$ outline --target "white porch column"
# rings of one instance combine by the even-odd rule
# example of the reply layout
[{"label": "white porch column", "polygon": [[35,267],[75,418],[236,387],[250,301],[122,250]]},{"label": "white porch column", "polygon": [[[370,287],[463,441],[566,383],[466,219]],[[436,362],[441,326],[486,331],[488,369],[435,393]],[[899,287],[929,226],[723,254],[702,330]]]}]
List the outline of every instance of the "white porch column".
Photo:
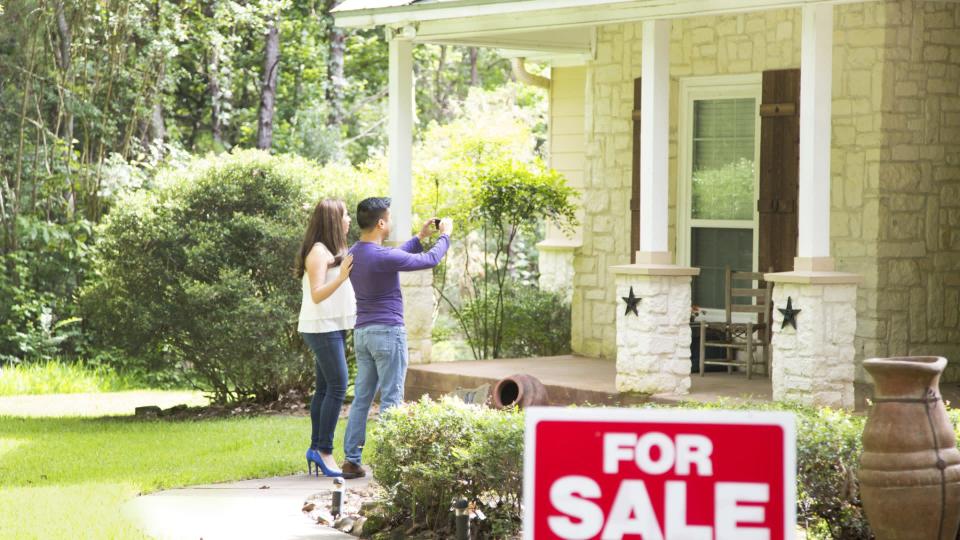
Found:
[{"label": "white porch column", "polygon": [[[616,282],[616,319],[617,365],[616,386],[619,392],[639,392],[653,394],[688,394],[690,387],[691,330],[689,323],[691,300],[691,277],[699,274],[699,269],[675,266],[668,248],[668,175],[669,111],[670,107],[669,38],[671,23],[667,19],[643,22],[640,158],[640,247],[634,264],[610,267]],[[641,300],[635,302],[636,314],[622,298],[630,298],[630,292]]]},{"label": "white porch column", "polygon": [[[802,31],[800,113],[798,251],[792,272],[766,274],[766,279],[774,283],[773,300],[772,375],[773,399],[794,401],[809,405],[852,409],[854,405],[855,349],[853,344],[856,326],[857,285],[861,279],[859,275],[834,271],[834,262],[830,254],[831,110],[832,91],[833,5],[817,4],[802,7]],[[794,324],[785,324],[782,309],[786,309],[799,310]]]},{"label": "white porch column", "polygon": [[[388,134],[388,172],[390,184],[391,212],[393,227],[390,240],[394,245],[404,242],[410,237],[412,229],[412,136],[414,105],[412,42],[388,30],[389,43],[388,104],[389,117]],[[404,316],[406,328],[410,363],[426,363],[431,361],[432,341],[432,319],[435,306],[435,300],[432,287],[432,270],[401,273],[400,278],[404,299]]]},{"label": "white porch column", "polygon": [[390,240],[403,243],[409,236],[412,229],[411,221],[412,207],[412,161],[413,83],[412,41],[393,34],[389,41],[389,59],[388,106],[389,114],[388,137],[389,142],[388,155],[388,173],[390,182],[391,210],[393,229]]},{"label": "white porch column", "polygon": [[670,75],[669,70],[670,29],[672,23],[668,20],[649,20],[643,22],[642,43],[640,165],[640,251],[649,254],[657,253],[662,255],[637,259],[638,264],[643,260],[668,264],[673,261],[668,252],[668,168]]},{"label": "white porch column", "polygon": [[833,19],[833,6],[829,4],[805,5],[802,10],[802,31],[800,109],[798,255],[801,259],[820,259],[819,264],[810,261],[810,270],[833,270],[833,265],[830,259],[830,181]]}]

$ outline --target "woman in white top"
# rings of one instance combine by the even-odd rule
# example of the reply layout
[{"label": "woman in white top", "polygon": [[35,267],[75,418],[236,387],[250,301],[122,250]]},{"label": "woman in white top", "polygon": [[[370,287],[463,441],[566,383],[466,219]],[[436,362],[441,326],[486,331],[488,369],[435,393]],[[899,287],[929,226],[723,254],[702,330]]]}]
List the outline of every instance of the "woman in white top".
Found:
[{"label": "woman in white top", "polygon": [[296,275],[301,279],[303,294],[298,326],[298,331],[314,354],[316,365],[316,388],[311,404],[311,445],[306,454],[308,471],[312,472],[313,465],[326,476],[343,476],[333,457],[333,438],[345,395],[348,379],[344,345],[347,330],[353,329],[356,318],[356,305],[353,288],[348,282],[353,260],[347,253],[347,234],[351,219],[342,200],[326,199],[318,203],[314,210],[296,261]]}]

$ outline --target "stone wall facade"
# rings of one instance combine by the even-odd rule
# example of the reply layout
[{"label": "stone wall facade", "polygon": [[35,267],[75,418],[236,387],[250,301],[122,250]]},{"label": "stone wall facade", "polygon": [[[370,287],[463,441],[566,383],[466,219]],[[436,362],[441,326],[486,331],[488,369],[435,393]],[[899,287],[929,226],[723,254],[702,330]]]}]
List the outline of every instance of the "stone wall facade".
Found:
[{"label": "stone wall facade", "polygon": [[[863,281],[857,290],[856,358],[918,353],[952,355],[960,367],[960,326],[958,320],[960,293],[960,47],[960,6],[950,3],[905,0],[835,6],[831,230],[832,252],[838,270],[863,275]],[[587,66],[585,96],[585,162],[583,188],[582,246],[574,256],[573,350],[584,355],[611,358],[616,356],[615,312],[616,286],[607,267],[629,263],[633,82],[641,73],[641,23],[598,28],[596,58]],[[801,15],[797,8],[714,17],[698,17],[674,20],[671,31],[670,250],[676,252],[677,134],[680,77],[757,73],[772,69],[800,68]]]},{"label": "stone wall facade", "polygon": [[960,189],[960,5],[953,3],[905,1],[887,4],[887,32],[882,46],[886,57],[882,106],[882,146],[879,171],[880,221],[877,258],[878,280],[875,338],[865,349],[865,356],[937,355],[949,358],[945,380],[960,380]]}]

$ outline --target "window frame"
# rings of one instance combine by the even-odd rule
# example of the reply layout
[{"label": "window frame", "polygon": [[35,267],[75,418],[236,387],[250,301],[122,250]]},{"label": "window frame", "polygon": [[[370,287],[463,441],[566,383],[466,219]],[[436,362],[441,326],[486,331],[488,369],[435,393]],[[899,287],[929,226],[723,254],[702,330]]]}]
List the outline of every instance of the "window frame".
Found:
[{"label": "window frame", "polygon": [[[760,139],[761,121],[759,110],[762,99],[762,72],[749,74],[691,77],[681,78],[679,82],[679,95],[677,145],[677,229],[676,243],[679,263],[687,266],[691,264],[691,235],[693,227],[712,228],[752,229],[752,271],[757,272],[759,253],[759,213],[757,208],[760,186]],[[692,166],[694,102],[702,100],[733,99],[752,98],[755,102],[754,159],[754,195],[752,220],[709,220],[692,218]],[[719,318],[710,315],[709,320],[723,320],[722,313]],[[717,311],[717,308],[707,308],[708,313]]]}]

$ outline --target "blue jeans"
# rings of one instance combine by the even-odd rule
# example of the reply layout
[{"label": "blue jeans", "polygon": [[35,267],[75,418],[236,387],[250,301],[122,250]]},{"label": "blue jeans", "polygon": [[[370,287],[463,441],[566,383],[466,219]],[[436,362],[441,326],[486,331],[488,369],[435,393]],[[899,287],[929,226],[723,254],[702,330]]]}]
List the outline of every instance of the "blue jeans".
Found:
[{"label": "blue jeans", "polygon": [[364,445],[368,412],[379,387],[380,393],[381,412],[402,403],[408,358],[405,326],[372,325],[354,330],[354,339],[357,362],[357,372],[355,384],[355,397],[350,410],[344,441],[346,459],[360,466],[362,449]]},{"label": "blue jeans", "polygon": [[325,453],[332,453],[334,435],[346,392],[348,381],[348,371],[344,350],[345,330],[323,333],[300,333],[304,340],[315,356],[316,372],[316,385],[310,408],[311,422],[311,447]]}]

